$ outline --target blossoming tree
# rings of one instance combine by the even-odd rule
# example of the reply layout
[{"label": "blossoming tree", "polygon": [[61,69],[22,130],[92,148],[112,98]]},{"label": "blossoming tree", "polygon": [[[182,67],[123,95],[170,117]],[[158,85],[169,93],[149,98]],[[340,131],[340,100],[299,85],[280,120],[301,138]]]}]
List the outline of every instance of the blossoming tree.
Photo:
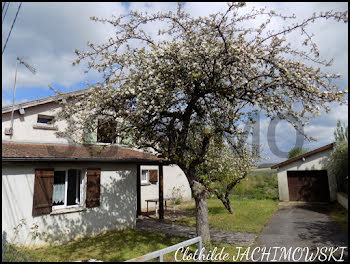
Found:
[{"label": "blossoming tree", "polygon": [[[230,3],[226,12],[195,18],[185,12],[180,3],[177,12],[161,12],[154,14],[144,14],[133,11],[126,15],[110,19],[90,18],[97,22],[109,23],[115,27],[115,35],[111,37],[107,43],[100,44],[88,43],[88,51],[75,51],[77,55],[76,64],[82,61],[87,62],[87,71],[91,69],[100,72],[103,80],[92,86],[87,93],[66,105],[59,116],[74,121],[63,134],[77,141],[81,138],[83,130],[93,131],[97,116],[117,121],[116,133],[123,138],[131,137],[134,145],[140,148],[152,148],[161,156],[178,165],[186,174],[196,205],[197,234],[205,241],[210,241],[207,204],[205,187],[198,171],[198,166],[205,162],[209,145],[214,135],[238,135],[242,132],[239,125],[242,121],[250,120],[257,111],[265,110],[268,117],[278,117],[287,121],[298,129],[298,124],[304,125],[307,120],[324,108],[328,109],[327,103],[334,101],[344,102],[343,91],[331,82],[340,75],[327,73],[314,66],[318,64],[327,66],[331,63],[320,59],[319,52],[311,34],[306,30],[309,24],[320,19],[331,19],[347,22],[347,12],[324,12],[273,31],[268,26],[272,19],[293,20],[295,16],[286,16],[265,9],[251,10],[246,13],[242,12],[244,3]],[[302,48],[297,48],[287,41],[285,36],[298,30],[302,33]],[[165,23],[164,29],[158,31],[159,37],[145,31],[142,27],[156,21]],[[255,21],[260,17],[265,20],[258,27],[250,26],[249,21]]]},{"label": "blossoming tree", "polygon": [[253,166],[255,166],[260,159],[259,149],[259,145],[253,145],[250,147],[247,143],[246,136],[240,136],[235,139],[230,138],[216,137],[211,140],[205,160],[202,164],[198,166],[198,172],[201,176],[203,185],[205,186],[209,193],[214,194],[222,203],[232,215],[234,212],[230,202],[229,196],[233,188],[247,176],[251,170]]}]

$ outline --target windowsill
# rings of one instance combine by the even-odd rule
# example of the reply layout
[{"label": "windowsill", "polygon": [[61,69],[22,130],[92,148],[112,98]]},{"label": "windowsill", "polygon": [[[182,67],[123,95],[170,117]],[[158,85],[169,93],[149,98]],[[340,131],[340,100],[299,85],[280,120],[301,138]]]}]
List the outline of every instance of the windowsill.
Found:
[{"label": "windowsill", "polygon": [[77,212],[85,211],[88,210],[84,207],[79,206],[79,207],[66,208],[58,209],[53,209],[53,210],[50,214],[50,215],[54,215],[61,214]]},{"label": "windowsill", "polygon": [[147,186],[152,184],[149,182],[145,183],[141,183],[141,186]]},{"label": "windowsill", "polygon": [[57,132],[58,128],[57,126],[53,126],[43,125],[36,124],[32,126],[34,127],[32,128],[36,129],[51,130],[56,130]]}]

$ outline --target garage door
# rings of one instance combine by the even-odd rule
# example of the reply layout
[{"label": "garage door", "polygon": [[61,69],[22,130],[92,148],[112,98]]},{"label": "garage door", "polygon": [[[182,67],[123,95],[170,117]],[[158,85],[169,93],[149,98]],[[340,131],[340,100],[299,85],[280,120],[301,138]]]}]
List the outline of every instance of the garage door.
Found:
[{"label": "garage door", "polygon": [[328,179],[326,170],[317,170],[312,171],[287,171],[288,184],[289,192],[289,201],[299,201],[322,202],[327,202],[330,200],[329,191]]}]

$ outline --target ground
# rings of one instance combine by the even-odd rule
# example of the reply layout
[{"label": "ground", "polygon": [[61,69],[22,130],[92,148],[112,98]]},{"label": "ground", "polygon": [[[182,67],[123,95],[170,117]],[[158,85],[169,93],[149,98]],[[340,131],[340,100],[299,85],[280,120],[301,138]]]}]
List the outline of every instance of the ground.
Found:
[{"label": "ground", "polygon": [[[122,261],[137,257],[175,244],[186,240],[181,237],[176,237],[156,232],[149,232],[141,230],[131,229],[129,230],[108,232],[107,234],[103,234],[96,237],[82,239],[78,241],[73,241],[64,245],[35,249],[21,249],[26,255],[30,261],[72,261],[94,259],[100,259],[104,261]],[[215,199],[210,199],[208,202],[209,209],[215,222],[215,218],[220,219],[226,219],[222,223],[222,227],[231,231],[246,232],[250,232],[253,237],[262,229],[277,207],[277,201],[242,199],[234,202],[237,212],[235,216],[229,214],[220,202]],[[220,251],[223,247],[227,253],[232,256],[237,254],[237,246],[247,247],[236,243],[229,243],[213,242],[213,247],[217,247]],[[188,210],[175,210],[178,214],[177,221],[181,221],[181,217],[186,217],[191,220],[194,214],[190,204]],[[257,212],[264,208],[270,208],[265,213],[256,213],[255,220],[253,224],[242,225],[241,223],[248,222],[250,212]],[[164,256],[164,260],[174,261],[174,253]],[[236,220],[238,224],[225,223],[227,217]],[[168,209],[165,214],[166,220],[174,211]],[[245,213],[238,213],[239,208],[243,208],[249,206]],[[154,212],[149,214],[154,218]],[[232,227],[238,230],[229,230]],[[195,245],[191,251],[196,249]]]},{"label": "ground", "polygon": [[[234,214],[228,213],[227,209],[222,205],[221,201],[215,198],[207,200],[209,212],[209,225],[211,229],[220,230],[240,232],[259,233],[271,217],[273,213],[277,210],[278,204],[278,200],[264,199],[239,198],[232,195],[230,198]],[[185,210],[192,212],[193,216],[177,220],[173,223],[181,225],[196,226],[195,211],[194,203],[190,206],[186,206]]]},{"label": "ground", "polygon": [[[316,252],[317,247],[332,247],[334,248],[343,246],[348,247],[347,216],[347,210],[345,215],[345,210],[336,203],[330,204],[291,204],[284,204],[273,216],[259,235],[254,245],[260,247],[280,247],[282,246],[287,248],[292,247],[293,249],[297,247],[308,247],[311,252]],[[341,252],[339,248],[335,253],[337,259],[339,259]],[[298,259],[300,253],[297,253],[295,259]],[[276,259],[279,259],[280,255],[278,253]],[[257,253],[255,259],[259,258]],[[344,254],[347,256],[347,249]],[[282,255],[282,260],[285,260]]]},{"label": "ground", "polygon": [[[254,245],[259,246],[301,246],[306,245],[311,247],[319,245],[335,246],[344,242],[347,247],[347,230],[348,220],[347,211],[337,203],[319,207],[301,206],[283,206],[278,210],[278,200],[277,181],[275,171],[261,170],[252,174],[235,188],[230,198],[235,214],[229,214],[220,201],[214,198],[208,199],[209,219],[211,230],[222,230],[232,232],[241,232],[258,237]],[[59,246],[53,246],[37,249],[21,249],[28,257],[29,261],[72,261],[94,259],[100,259],[104,261],[122,261],[133,258],[182,242],[184,238],[161,233],[159,228],[156,233],[137,229],[129,229],[122,231],[113,231],[94,237],[86,238]],[[175,212],[169,207],[165,214],[165,224],[172,225],[185,225],[192,230],[195,225],[195,213],[194,200],[177,208]],[[248,245],[245,241],[240,244],[236,242],[224,243],[214,241],[212,246],[217,247],[219,251],[223,248],[232,256],[237,255],[237,246],[242,246],[244,251]],[[156,218],[154,211],[143,215],[144,219]],[[174,261],[174,253],[165,255],[164,261]],[[197,246],[192,246],[190,251],[194,252]]]},{"label": "ground", "polygon": [[[138,219],[136,225],[136,229],[143,230],[153,232],[160,232],[171,236],[178,237],[192,238],[197,237],[196,228],[191,226],[175,225],[171,223],[160,222],[154,219]],[[237,232],[218,230],[211,229],[210,232],[211,240],[213,241],[231,244],[237,244],[245,246],[251,245],[254,241],[256,237],[256,234],[244,232]]]}]

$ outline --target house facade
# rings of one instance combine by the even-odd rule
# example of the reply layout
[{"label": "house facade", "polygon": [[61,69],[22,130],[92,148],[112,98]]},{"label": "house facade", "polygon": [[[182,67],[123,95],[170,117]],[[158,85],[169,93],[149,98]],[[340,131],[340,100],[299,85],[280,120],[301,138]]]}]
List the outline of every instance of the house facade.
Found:
[{"label": "house facade", "polygon": [[[39,245],[56,242],[61,243],[75,238],[97,234],[109,230],[135,226],[137,215],[146,209],[145,199],[158,199],[161,189],[163,198],[174,196],[174,189],[181,189],[181,195],[184,200],[191,199],[191,191],[185,175],[178,166],[168,164],[154,155],[126,147],[119,144],[98,143],[91,145],[84,145],[72,144],[69,139],[57,137],[56,132],[65,130],[67,123],[63,121],[55,121],[55,115],[60,108],[59,101],[85,92],[81,90],[65,94],[64,99],[60,94],[15,105],[12,119],[12,106],[2,108],[2,159],[3,163],[2,178],[2,229],[8,233],[8,238],[19,244],[26,245]],[[158,172],[161,165],[163,172]],[[164,182],[160,187],[159,181]]]},{"label": "house facade", "polygon": [[280,201],[296,201],[319,202],[327,202],[336,200],[337,194],[336,176],[327,171],[326,165],[333,149],[334,144],[332,143],[322,147],[274,165],[270,168],[277,169],[279,196]]},{"label": "house facade", "polygon": [[[186,177],[182,170],[176,165],[163,166],[164,182],[163,181],[164,197],[167,198],[171,198],[180,199],[184,201],[191,200],[191,191]],[[158,198],[159,182],[159,166],[149,165],[142,165],[141,168],[141,204],[142,212],[147,212],[147,204],[146,200]],[[155,211],[156,203],[148,203],[148,211]]]}]

